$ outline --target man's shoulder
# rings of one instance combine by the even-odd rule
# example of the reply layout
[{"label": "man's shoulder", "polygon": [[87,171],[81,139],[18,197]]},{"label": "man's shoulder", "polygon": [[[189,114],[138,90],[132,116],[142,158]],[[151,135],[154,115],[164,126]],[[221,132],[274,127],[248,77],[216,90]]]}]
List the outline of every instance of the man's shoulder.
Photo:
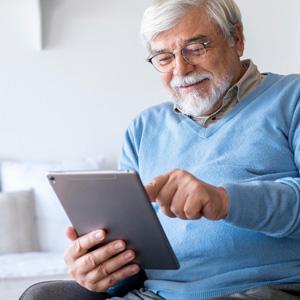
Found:
[{"label": "man's shoulder", "polygon": [[[133,119],[128,128],[130,131],[142,133],[146,130],[156,131],[157,130],[163,130],[163,128],[167,128],[170,123],[178,122],[178,117],[174,109],[172,102],[163,102],[163,103],[149,107],[141,112]],[[166,125],[162,126],[163,122]]]},{"label": "man's shoulder", "polygon": [[[293,113],[300,102],[300,74],[292,74],[284,75],[272,73],[267,73],[267,78],[263,82],[260,91],[258,88],[259,96],[253,99],[257,105],[257,108],[260,107],[264,109],[269,109],[273,112],[276,111],[276,116],[284,116],[288,119],[292,118]],[[260,101],[263,99],[265,101]]]},{"label": "man's shoulder", "polygon": [[274,81],[278,83],[286,84],[288,83],[293,85],[294,84],[299,84],[300,82],[300,74],[289,74],[285,75],[273,73],[266,73],[267,76],[272,78],[273,80]]},{"label": "man's shoulder", "polygon": [[146,117],[154,115],[158,115],[157,116],[170,113],[170,112],[173,113],[173,103],[169,101],[168,102],[164,102],[147,108],[140,113],[137,117]]},{"label": "man's shoulder", "polygon": [[173,103],[171,102],[164,102],[150,107],[149,107],[142,111],[134,118],[133,122],[148,122],[146,123],[153,121],[157,122],[158,121],[165,118],[167,115],[171,115],[175,114],[173,108]]},{"label": "man's shoulder", "polygon": [[[273,104],[276,98],[279,103],[283,101],[286,103],[286,99],[289,98],[289,102],[293,102],[297,101],[300,97],[300,74],[291,74],[285,75],[273,73],[263,73],[266,77],[262,82],[260,86],[259,85],[257,91],[263,96],[267,96],[267,97]],[[266,93],[263,92],[268,92]]]},{"label": "man's shoulder", "polygon": [[287,86],[290,86],[293,91],[298,92],[299,97],[300,95],[300,74],[290,74],[288,75],[284,75],[282,80],[286,83]]},{"label": "man's shoulder", "polygon": [[300,74],[293,74],[283,75],[273,74],[271,73],[272,78],[274,78],[273,83],[273,87],[272,91],[278,96],[279,101],[283,102],[287,105],[287,101],[292,105],[298,104],[296,103],[299,102],[300,96]]}]

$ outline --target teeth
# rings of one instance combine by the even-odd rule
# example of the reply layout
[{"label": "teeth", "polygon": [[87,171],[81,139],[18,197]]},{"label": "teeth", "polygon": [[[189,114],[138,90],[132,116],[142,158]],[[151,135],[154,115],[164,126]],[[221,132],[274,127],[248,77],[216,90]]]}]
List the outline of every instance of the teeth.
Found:
[{"label": "teeth", "polygon": [[187,87],[200,83],[204,80],[203,78],[203,80],[192,83],[191,83],[187,85],[182,86],[180,86],[184,88]]}]

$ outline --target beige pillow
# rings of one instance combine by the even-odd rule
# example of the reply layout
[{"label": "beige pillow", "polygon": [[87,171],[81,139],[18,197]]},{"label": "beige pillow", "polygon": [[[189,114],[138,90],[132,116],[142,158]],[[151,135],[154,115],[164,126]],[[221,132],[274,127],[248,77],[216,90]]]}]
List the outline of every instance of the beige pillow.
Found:
[{"label": "beige pillow", "polygon": [[71,224],[61,205],[49,183],[46,177],[47,171],[61,170],[96,170],[103,169],[104,165],[103,156],[93,158],[89,158],[76,161],[66,161],[49,163],[45,162],[21,161],[3,161],[1,165],[1,170],[2,192],[8,192],[33,189],[35,198],[35,222],[40,250],[45,251],[63,252],[70,243],[65,234],[66,227]]},{"label": "beige pillow", "polygon": [[27,252],[36,251],[38,250],[36,230],[34,224],[34,195],[32,190],[24,191],[0,193],[0,254]]}]

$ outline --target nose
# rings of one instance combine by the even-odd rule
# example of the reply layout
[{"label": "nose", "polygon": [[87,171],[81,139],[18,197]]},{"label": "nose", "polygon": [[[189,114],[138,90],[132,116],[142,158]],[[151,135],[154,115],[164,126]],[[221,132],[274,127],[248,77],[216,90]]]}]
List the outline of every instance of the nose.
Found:
[{"label": "nose", "polygon": [[189,63],[184,59],[182,55],[178,54],[180,55],[176,55],[175,60],[175,66],[173,71],[173,75],[182,76],[186,75],[194,71],[195,71],[195,66]]}]

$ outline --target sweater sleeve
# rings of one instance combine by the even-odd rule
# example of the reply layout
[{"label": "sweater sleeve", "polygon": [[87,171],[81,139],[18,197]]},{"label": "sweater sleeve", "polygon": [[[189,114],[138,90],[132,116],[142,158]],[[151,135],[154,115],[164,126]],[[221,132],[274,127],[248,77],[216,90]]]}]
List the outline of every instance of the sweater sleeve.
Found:
[{"label": "sweater sleeve", "polygon": [[237,183],[224,185],[229,197],[229,213],[225,221],[233,225],[262,232],[270,236],[281,238],[282,237],[290,237],[300,239],[300,178],[299,174],[300,166],[300,99],[299,99],[291,121],[288,139],[290,147],[293,151],[295,164],[298,170],[298,175],[295,177],[289,177],[283,178],[273,181],[256,181],[241,183]]}]

